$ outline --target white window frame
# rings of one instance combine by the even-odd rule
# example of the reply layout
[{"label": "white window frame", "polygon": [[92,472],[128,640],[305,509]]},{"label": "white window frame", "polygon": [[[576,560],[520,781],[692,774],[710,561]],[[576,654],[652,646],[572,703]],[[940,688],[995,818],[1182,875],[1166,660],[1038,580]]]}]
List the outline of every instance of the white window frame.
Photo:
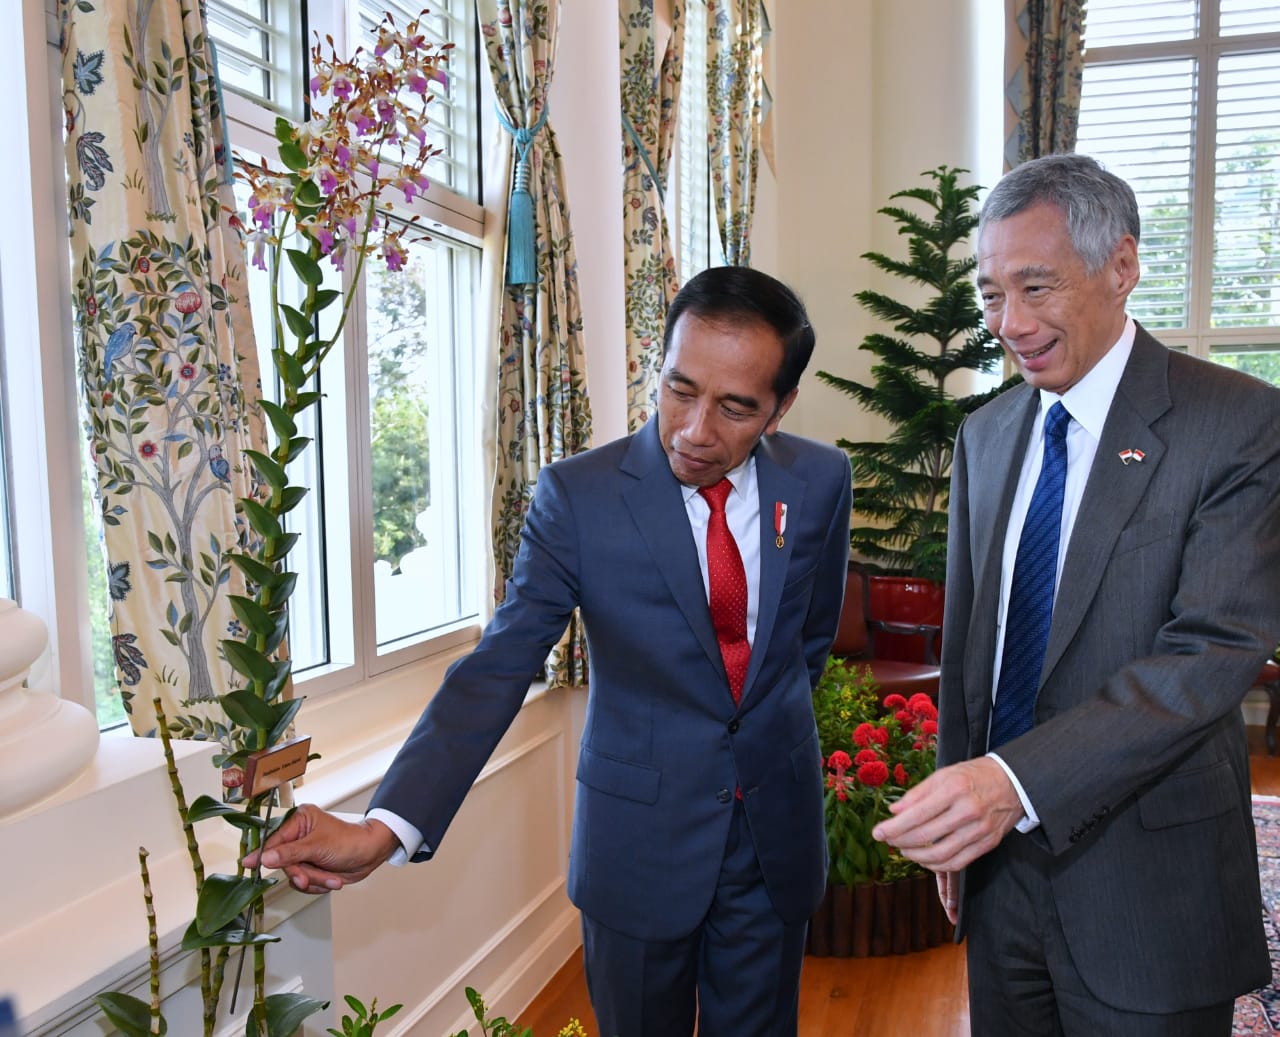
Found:
[{"label": "white window frame", "polygon": [[1192,284],[1188,299],[1188,323],[1186,328],[1160,328],[1156,332],[1163,343],[1209,360],[1214,353],[1253,349],[1280,350],[1280,326],[1212,328],[1213,248],[1215,192],[1215,151],[1217,120],[1217,83],[1220,58],[1227,55],[1280,49],[1280,32],[1219,37],[1219,0],[1199,0],[1198,31],[1193,39],[1109,46],[1089,47],[1086,25],[1084,58],[1086,65],[1113,65],[1131,62],[1191,58],[1196,64],[1195,128],[1193,137],[1190,276]]}]

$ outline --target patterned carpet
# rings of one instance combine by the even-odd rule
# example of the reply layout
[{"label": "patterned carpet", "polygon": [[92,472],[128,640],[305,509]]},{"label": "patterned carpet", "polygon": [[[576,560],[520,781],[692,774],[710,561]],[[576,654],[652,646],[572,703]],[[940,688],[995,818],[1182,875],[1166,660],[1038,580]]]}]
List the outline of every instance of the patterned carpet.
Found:
[{"label": "patterned carpet", "polygon": [[1254,796],[1253,807],[1258,843],[1258,856],[1264,906],[1264,923],[1271,952],[1274,976],[1272,985],[1237,999],[1232,1037],[1255,1037],[1280,1034],[1280,976],[1280,797]]}]

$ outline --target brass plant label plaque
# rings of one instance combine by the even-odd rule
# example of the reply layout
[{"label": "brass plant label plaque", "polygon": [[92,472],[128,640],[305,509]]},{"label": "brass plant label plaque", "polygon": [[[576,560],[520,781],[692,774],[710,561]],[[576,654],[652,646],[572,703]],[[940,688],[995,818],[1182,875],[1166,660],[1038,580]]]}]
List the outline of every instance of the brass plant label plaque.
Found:
[{"label": "brass plant label plaque", "polygon": [[311,737],[307,736],[293,739],[271,748],[253,753],[246,760],[243,788],[247,797],[252,798],[302,776],[307,768]]}]

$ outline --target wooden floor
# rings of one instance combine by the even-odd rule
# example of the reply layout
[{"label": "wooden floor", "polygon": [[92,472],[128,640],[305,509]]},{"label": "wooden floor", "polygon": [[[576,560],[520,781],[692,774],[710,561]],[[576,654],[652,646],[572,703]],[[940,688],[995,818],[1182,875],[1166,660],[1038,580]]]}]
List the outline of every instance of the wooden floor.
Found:
[{"label": "wooden floor", "polygon": [[[862,959],[806,958],[802,975],[798,1037],[882,1037],[887,1034],[909,1034],[913,1037],[969,1037],[965,971],[963,948],[949,945],[907,955]],[[571,1016],[580,1020],[590,1037],[609,1037],[598,1033],[586,991],[580,954],[574,954],[520,1018],[522,1024],[531,1026],[536,1037],[555,1037]],[[1250,728],[1250,738],[1253,787],[1256,794],[1280,795],[1280,759],[1266,756],[1260,729]]]}]

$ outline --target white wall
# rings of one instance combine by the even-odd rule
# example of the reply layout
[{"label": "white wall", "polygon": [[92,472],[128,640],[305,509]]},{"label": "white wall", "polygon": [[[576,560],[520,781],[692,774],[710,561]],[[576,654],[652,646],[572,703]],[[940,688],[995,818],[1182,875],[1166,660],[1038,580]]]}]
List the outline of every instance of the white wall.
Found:
[{"label": "white wall", "polygon": [[1000,113],[1001,63],[981,58],[992,47],[1000,54],[1003,5],[987,0],[804,0],[779,4],[773,22],[776,69],[778,276],[792,284],[806,301],[817,335],[816,353],[797,405],[786,418],[787,429],[824,441],[878,436],[884,428],[846,397],[817,381],[812,372],[821,369],[863,381],[869,377],[870,361],[856,346],[875,325],[852,297],[862,288],[886,286],[860,254],[871,249],[904,256],[903,246],[888,218],[876,214],[893,192],[920,184],[919,173],[942,164],[971,169],[977,181],[990,184],[999,171],[1000,145],[997,122],[984,121],[981,148],[977,114],[982,107]]}]

